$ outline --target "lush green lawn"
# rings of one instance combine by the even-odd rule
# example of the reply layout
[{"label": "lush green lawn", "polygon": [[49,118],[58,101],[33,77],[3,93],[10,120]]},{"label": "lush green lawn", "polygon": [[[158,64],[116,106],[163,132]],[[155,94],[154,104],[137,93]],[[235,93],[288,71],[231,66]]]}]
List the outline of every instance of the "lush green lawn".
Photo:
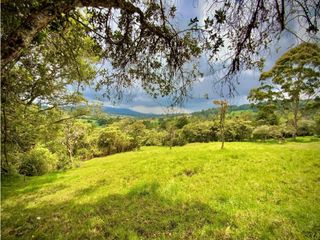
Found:
[{"label": "lush green lawn", "polygon": [[170,149],[163,147],[146,147],[138,151],[119,154],[86,162],[81,167],[64,172],[29,178],[24,182],[22,178],[2,181],[2,239],[222,239],[320,239],[320,142],[300,142],[283,144],[269,143],[226,143],[226,150],[219,150],[220,143],[194,144]]}]

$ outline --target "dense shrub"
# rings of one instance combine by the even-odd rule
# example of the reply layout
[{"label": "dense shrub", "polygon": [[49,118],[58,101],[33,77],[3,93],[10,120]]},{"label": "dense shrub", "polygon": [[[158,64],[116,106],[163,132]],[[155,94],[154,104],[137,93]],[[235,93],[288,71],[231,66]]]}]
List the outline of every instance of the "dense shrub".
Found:
[{"label": "dense shrub", "polygon": [[142,145],[144,138],[144,136],[146,131],[146,127],[142,121],[136,121],[128,125],[123,128],[124,129],[126,134],[131,137],[131,142],[134,146],[134,148],[138,148]]},{"label": "dense shrub", "polygon": [[297,135],[300,136],[307,136],[314,135],[316,132],[316,125],[315,121],[311,120],[309,120],[303,119],[298,122],[298,130]]},{"label": "dense shrub", "polygon": [[103,129],[99,135],[97,144],[103,155],[108,155],[121,152],[132,150],[138,147],[137,143],[135,142],[133,138],[126,134],[122,132],[118,129],[113,127],[108,127],[104,129]]},{"label": "dense shrub", "polygon": [[254,139],[260,139],[265,140],[271,138],[281,140],[284,138],[285,134],[292,134],[292,130],[291,128],[286,126],[287,125],[276,126],[278,125],[263,125],[257,127],[253,130],[252,135]]},{"label": "dense shrub", "polygon": [[183,132],[181,129],[175,130],[171,132],[168,132],[163,140],[163,145],[166,146],[182,146],[188,143],[184,136]]},{"label": "dense shrub", "polygon": [[176,119],[176,123],[175,125],[178,129],[182,129],[183,127],[189,123],[189,121],[187,117],[185,116],[181,116],[183,117],[180,117]]},{"label": "dense shrub", "polygon": [[145,137],[144,135],[142,144],[145,146],[160,146],[162,145],[167,134],[167,132],[159,129],[153,129],[151,130],[147,130],[145,133]]},{"label": "dense shrub", "polygon": [[266,140],[269,136],[270,127],[267,125],[263,125],[259,126],[253,130],[252,134],[254,139],[261,139]]},{"label": "dense shrub", "polygon": [[319,136],[320,136],[320,113],[316,114],[318,115],[315,115],[314,119],[315,123],[315,134]]},{"label": "dense shrub", "polygon": [[[238,119],[236,120],[229,120],[226,122],[225,131],[225,140],[228,141],[242,141],[250,138],[252,134],[253,128],[251,124],[251,121],[243,121]],[[217,131],[219,132],[218,128]]]},{"label": "dense shrub", "polygon": [[57,169],[60,170],[64,170],[72,168],[72,162],[71,164],[70,160],[66,154],[59,154],[58,156]]},{"label": "dense shrub", "polygon": [[286,138],[288,137],[292,137],[294,135],[295,131],[294,126],[293,128],[292,124],[282,124],[281,126],[280,124],[281,134],[282,132],[282,137]]},{"label": "dense shrub", "polygon": [[20,166],[19,171],[21,174],[29,176],[42,175],[56,168],[57,160],[58,160],[56,155],[51,153],[49,150],[43,147],[39,146],[38,146],[33,149],[23,156],[23,159]]},{"label": "dense shrub", "polygon": [[283,137],[282,132],[281,126],[278,126],[274,125],[269,127],[269,132],[268,137],[276,139],[281,139]]},{"label": "dense shrub", "polygon": [[98,139],[101,129],[102,128],[97,128],[92,131],[88,132],[84,137],[80,138],[75,146],[75,156],[80,160],[88,160],[94,157],[100,156],[102,155],[98,147],[97,142],[98,144]]},{"label": "dense shrub", "polygon": [[182,128],[183,136],[187,142],[205,142],[214,141],[218,139],[218,127],[216,123],[209,121],[204,121],[202,122],[196,122],[190,123],[186,125]]}]

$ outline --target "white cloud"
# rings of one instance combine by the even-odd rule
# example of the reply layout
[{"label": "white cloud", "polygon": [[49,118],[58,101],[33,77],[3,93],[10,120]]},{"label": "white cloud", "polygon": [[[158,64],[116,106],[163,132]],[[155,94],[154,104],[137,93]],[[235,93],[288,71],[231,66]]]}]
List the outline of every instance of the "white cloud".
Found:
[{"label": "white cloud", "polygon": [[142,113],[162,114],[166,114],[183,113],[191,113],[191,111],[187,109],[183,108],[176,107],[172,108],[168,108],[159,106],[149,107],[140,105],[138,106],[134,106],[129,108],[129,109]]},{"label": "white cloud", "polygon": [[[87,88],[84,92],[85,97],[89,100],[100,100],[104,106],[110,106],[120,108],[129,108],[138,112],[147,113],[163,114],[172,113],[197,111],[213,107],[212,100],[221,98],[221,92],[225,93],[227,98],[228,89],[226,85],[221,90],[221,86],[215,83],[222,77],[223,72],[219,71],[222,67],[221,61],[215,62],[215,68],[211,69],[207,62],[207,58],[204,54],[200,60],[200,68],[204,75],[193,84],[192,89],[188,94],[192,97],[180,108],[169,109],[165,107],[171,104],[168,98],[164,98],[154,99],[143,91],[141,85],[137,84],[129,92],[130,96],[125,95],[124,100],[114,105],[102,96],[103,91],[96,93],[93,89]],[[177,13],[176,24],[182,29],[188,28],[188,24],[191,18],[198,17],[201,25],[208,14],[215,13],[213,8],[208,12],[208,7],[211,1],[201,0],[193,0],[189,1],[177,0],[168,0],[168,3],[173,3],[177,5]],[[247,96],[251,88],[256,87],[260,85],[259,78],[261,72],[254,70],[247,70],[241,73],[239,80],[240,85],[236,85],[237,92],[233,98],[229,97],[230,104],[238,105],[248,103]],[[265,57],[266,61],[264,71],[269,70],[277,59],[296,42],[291,34],[283,33],[279,41],[274,42],[267,51],[261,51],[261,57]],[[209,100],[204,99],[205,94],[208,94]],[[294,30],[300,30],[293,24]],[[223,54],[229,52],[222,52]]]}]

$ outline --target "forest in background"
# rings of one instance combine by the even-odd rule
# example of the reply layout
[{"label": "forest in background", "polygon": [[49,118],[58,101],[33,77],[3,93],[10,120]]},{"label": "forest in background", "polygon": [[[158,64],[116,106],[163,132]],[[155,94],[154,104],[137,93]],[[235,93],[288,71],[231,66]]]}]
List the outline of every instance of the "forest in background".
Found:
[{"label": "forest in background", "polygon": [[[221,137],[219,129],[219,110],[215,108],[189,114],[180,114],[168,116],[161,116],[150,118],[139,118],[109,115],[103,112],[100,106],[83,107],[83,106],[53,111],[44,111],[39,114],[39,109],[33,108],[33,112],[28,112],[28,118],[24,118],[23,124],[19,124],[18,119],[12,122],[16,124],[12,126],[19,134],[23,133],[23,137],[15,138],[10,146],[10,174],[18,173],[24,175],[41,175],[47,172],[66,169],[77,166],[81,161],[85,161],[95,157],[99,157],[126,151],[138,150],[142,146],[182,146],[188,143],[219,141]],[[292,138],[294,134],[294,129],[292,125],[292,113],[288,111],[268,111],[263,107],[260,111],[256,106],[244,105],[242,106],[230,106],[225,120],[225,138],[226,142],[243,141],[264,141],[272,139],[280,143],[286,142],[286,138]],[[319,100],[317,99],[307,103],[302,101],[301,105],[306,105],[303,117],[299,120],[297,136],[320,136],[320,113],[318,108]]]},{"label": "forest in background", "polygon": [[[10,92],[6,92],[4,97],[13,100],[2,105],[2,154],[3,158],[2,165],[3,172],[7,174],[41,175],[47,172],[75,167],[81,161],[126,151],[137,150],[142,146],[182,146],[188,143],[200,142],[221,141],[223,149],[224,142],[239,141],[250,141],[274,139],[281,143],[287,138],[295,138],[299,136],[320,136],[320,99],[318,95],[320,87],[320,49],[317,44],[303,43],[289,50],[278,59],[270,70],[260,73],[260,87],[251,89],[247,99],[253,104],[240,106],[228,106],[228,102],[224,100],[214,100],[215,108],[191,114],[173,115],[142,119],[123,117],[113,117],[106,115],[103,111],[103,106],[89,104],[79,92],[70,95],[66,89],[69,83],[65,83],[51,86],[41,78],[30,78],[34,83],[23,88]],[[15,78],[23,73],[28,74],[24,66],[17,66],[12,73],[10,85],[14,86],[20,78]],[[57,100],[61,105],[51,103]],[[40,68],[36,72],[44,70]],[[45,100],[43,105],[42,98]]]},{"label": "forest in background", "polygon": [[[187,29],[182,30],[172,24],[177,11],[176,6],[160,1],[149,2],[111,1],[83,1],[27,1],[2,3],[1,70],[1,170],[4,174],[40,175],[46,172],[74,166],[77,161],[137,149],[142,146],[158,145],[170,147],[194,142],[266,140],[272,138],[282,141],[288,137],[319,134],[319,128],[320,48],[316,40],[318,31],[317,23],[310,20],[318,15],[317,4],[295,0],[289,3],[281,2],[254,1],[250,3],[211,1],[216,10],[212,14],[208,13],[202,24],[197,17],[190,19]],[[207,65],[213,67],[215,62],[223,62],[225,66],[223,81],[231,93],[235,92],[239,74],[243,70],[260,69],[260,86],[250,91],[248,98],[255,107],[255,111],[232,111],[234,107],[222,102],[218,111],[210,110],[183,116],[174,116],[142,120],[129,118],[111,118],[104,115],[98,106],[90,106],[83,95],[84,88],[91,86],[112,102],[119,103],[128,89],[139,86],[153,98],[169,97],[171,107],[185,102],[193,83],[204,74],[200,72],[199,59],[205,54],[208,60]],[[300,41],[280,57],[268,71],[264,69],[265,59],[260,55],[276,38],[280,39],[284,31],[292,32],[285,16],[308,20],[299,27],[304,28],[310,41]],[[304,9],[316,9],[313,15]]]}]

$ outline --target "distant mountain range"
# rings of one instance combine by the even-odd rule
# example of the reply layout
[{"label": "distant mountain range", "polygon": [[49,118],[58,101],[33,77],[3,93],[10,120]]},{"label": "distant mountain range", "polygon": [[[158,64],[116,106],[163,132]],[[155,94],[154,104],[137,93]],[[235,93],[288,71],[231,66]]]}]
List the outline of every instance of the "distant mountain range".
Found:
[{"label": "distant mountain range", "polygon": [[[243,104],[243,105],[236,106],[238,105],[232,105],[228,106],[228,111],[229,113],[233,112],[246,111],[253,111],[253,112],[257,111],[257,107],[250,104]],[[218,112],[217,108],[208,108],[210,109],[202,110],[197,112],[193,112],[192,115],[197,116],[208,117],[212,115],[217,113]]]},{"label": "distant mountain range", "polygon": [[[144,118],[161,117],[165,117],[169,115],[165,114],[161,114],[143,113],[132,110],[126,108],[108,107],[106,106],[102,108],[104,112],[111,115],[122,116],[127,116],[139,118]],[[238,111],[252,110],[254,111],[257,109],[253,108],[252,108],[250,104],[246,104],[238,106],[233,105],[229,106],[229,112]],[[217,108],[210,108],[208,109],[191,113],[191,115],[200,116],[198,115],[207,116],[213,114],[217,112]],[[170,114],[170,116],[175,115],[184,115],[182,114]]]},{"label": "distant mountain range", "polygon": [[161,116],[161,115],[149,113],[143,113],[131,110],[126,108],[122,108],[110,107],[104,106],[102,109],[104,112],[112,115],[123,116],[128,116],[142,118],[158,117]]}]

